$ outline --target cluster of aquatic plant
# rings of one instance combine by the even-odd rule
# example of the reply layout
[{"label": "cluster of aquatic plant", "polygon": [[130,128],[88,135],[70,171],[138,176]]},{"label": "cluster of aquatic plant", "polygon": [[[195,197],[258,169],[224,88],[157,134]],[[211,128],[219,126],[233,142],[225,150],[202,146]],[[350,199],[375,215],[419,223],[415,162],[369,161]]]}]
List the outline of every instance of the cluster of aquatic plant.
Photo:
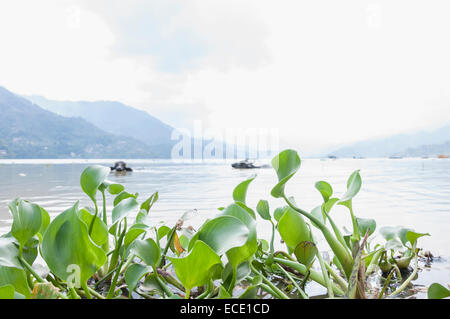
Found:
[{"label": "cluster of aquatic plant", "polygon": [[[172,226],[151,223],[151,210],[158,199],[157,192],[139,204],[138,195],[127,192],[122,185],[106,181],[111,169],[100,166],[90,166],[82,172],[80,182],[82,189],[92,202],[92,207],[79,207],[78,202],[51,220],[47,211],[38,205],[22,199],[15,199],[8,205],[14,221],[9,232],[0,237],[0,298],[96,298],[100,299],[123,298],[309,298],[304,287],[314,282],[325,287],[329,297],[360,298],[380,298],[397,296],[408,287],[417,274],[420,251],[417,246],[418,239],[426,234],[400,227],[386,227],[379,230],[386,243],[371,245],[376,228],[376,220],[360,218],[353,211],[352,201],[361,188],[361,177],[358,170],[349,176],[346,193],[340,198],[334,196],[332,186],[323,180],[314,184],[324,201],[310,212],[299,208],[294,199],[285,193],[285,186],[300,167],[301,160],[294,150],[285,150],[271,161],[278,177],[278,182],[271,191],[272,197],[284,199],[286,205],[272,210],[267,200],[260,200],[255,209],[246,205],[246,195],[248,187],[255,177],[242,182],[233,190],[233,203],[219,209],[216,216],[205,221],[197,231],[185,225],[192,212],[187,212]],[[332,211],[337,204],[348,208],[350,231],[341,230],[334,221]],[[272,227],[272,232],[269,240],[258,238],[256,228],[257,214]],[[435,298],[448,296],[448,289],[434,283],[430,289],[430,296]],[[326,258],[317,248],[318,237],[312,233],[320,235],[328,244],[330,258]],[[275,251],[274,244],[277,231],[287,249]],[[367,278],[377,273],[381,282],[376,289],[369,285]],[[114,196],[112,212],[107,213],[106,193]],[[412,271],[404,272],[411,265]]]}]

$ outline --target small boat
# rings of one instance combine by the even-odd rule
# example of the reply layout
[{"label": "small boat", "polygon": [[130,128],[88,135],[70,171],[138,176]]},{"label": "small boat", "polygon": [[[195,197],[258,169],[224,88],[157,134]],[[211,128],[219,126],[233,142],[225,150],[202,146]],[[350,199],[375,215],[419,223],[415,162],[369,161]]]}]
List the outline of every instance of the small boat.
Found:
[{"label": "small boat", "polygon": [[250,161],[247,159],[245,160],[231,164],[231,165],[233,168],[242,169],[246,169],[261,168],[261,166],[258,166],[254,165],[254,162]]},{"label": "small boat", "polygon": [[439,159],[443,159],[450,158],[450,155],[447,155],[441,154],[437,156]]},{"label": "small boat", "polygon": [[111,168],[111,171],[122,172],[131,172],[132,170],[131,168],[127,167],[127,164],[123,161],[117,161],[119,162],[115,162],[114,166],[109,168]]}]

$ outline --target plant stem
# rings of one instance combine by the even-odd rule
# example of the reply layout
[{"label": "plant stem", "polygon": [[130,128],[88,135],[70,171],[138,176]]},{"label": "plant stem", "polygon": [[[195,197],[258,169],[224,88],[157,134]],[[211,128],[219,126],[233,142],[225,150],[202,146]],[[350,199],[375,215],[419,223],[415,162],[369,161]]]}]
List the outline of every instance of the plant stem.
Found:
[{"label": "plant stem", "polygon": [[283,196],[284,200],[287,202],[290,207],[314,222],[321,231],[335,255],[339,260],[343,267],[347,278],[349,278],[351,274],[353,266],[353,259],[346,248],[336,239],[326,226],[321,221],[311,214],[297,207],[284,195]]},{"label": "plant stem", "polygon": [[176,226],[174,226],[169,234],[167,243],[164,249],[162,254],[160,264],[159,262],[158,268],[162,268],[163,265],[165,261],[165,258],[171,243],[174,237],[175,232],[176,230]]},{"label": "plant stem", "polygon": [[301,295],[303,299],[309,299],[308,295],[303,291],[297,283],[287,271],[282,267],[278,264],[276,264],[280,270],[284,273],[297,289],[300,294]]},{"label": "plant stem", "polygon": [[[289,260],[276,257],[273,259],[278,263],[288,266],[296,270],[302,274],[302,275],[306,275],[308,272],[307,268],[303,265],[297,262]],[[313,280],[326,288],[327,288],[327,286],[325,282],[322,274],[312,269],[309,272],[312,280]],[[344,292],[337,286],[333,284],[332,283],[333,290],[335,294],[342,296],[344,295]]]},{"label": "plant stem", "polygon": [[87,283],[83,282],[82,284],[81,282],[81,286],[83,290],[85,293],[87,299],[92,299],[92,297],[90,293],[88,288]]},{"label": "plant stem", "polygon": [[395,271],[396,270],[392,269],[389,274],[385,282],[379,295],[378,294],[378,299],[382,299],[383,296],[387,287],[389,284],[392,276]]},{"label": "plant stem", "polygon": [[273,256],[274,253],[274,245],[275,229],[275,225],[271,218],[270,221],[272,225],[272,233],[270,245],[270,251]]},{"label": "plant stem", "polygon": [[348,284],[339,274],[338,275],[326,261],[324,264],[328,271],[335,280],[339,286],[343,289],[343,290],[346,294],[348,290]]},{"label": "plant stem", "polygon": [[95,209],[95,213],[94,217],[91,222],[89,228],[89,235],[91,235],[95,221],[98,214],[98,206],[95,200],[94,203]]},{"label": "plant stem", "polygon": [[366,272],[366,276],[368,276],[374,271],[375,271],[377,265],[381,255],[383,253],[383,249],[379,249],[373,256],[367,268]]},{"label": "plant stem", "polygon": [[416,242],[413,247],[414,254],[415,254],[414,258],[415,262],[415,266],[413,271],[411,275],[402,283],[402,285],[397,288],[393,293],[388,296],[391,297],[392,297],[398,294],[404,290],[415,277],[418,271],[418,257],[416,251],[415,253],[416,247]]},{"label": "plant stem", "polygon": [[[42,283],[46,283],[46,282],[40,275],[35,272],[33,268],[29,265],[23,257],[18,257],[19,260],[22,264],[35,278],[38,282]],[[58,292],[57,294],[58,296],[59,297],[63,299],[68,299],[68,297],[67,296],[63,294]]]},{"label": "plant stem", "polygon": [[261,277],[266,284],[276,293],[279,298],[284,299],[289,299],[289,297],[282,291],[277,287],[270,281],[268,279],[255,269],[251,262],[250,263],[250,267],[253,272]]}]

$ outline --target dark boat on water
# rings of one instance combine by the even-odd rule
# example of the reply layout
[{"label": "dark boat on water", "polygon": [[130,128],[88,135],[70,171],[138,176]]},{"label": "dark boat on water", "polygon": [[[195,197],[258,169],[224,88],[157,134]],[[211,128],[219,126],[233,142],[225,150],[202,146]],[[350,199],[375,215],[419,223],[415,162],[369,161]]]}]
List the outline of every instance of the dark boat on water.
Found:
[{"label": "dark boat on water", "polygon": [[254,162],[250,161],[247,159],[239,162],[237,162],[232,164],[231,166],[234,168],[243,169],[247,169],[258,168],[261,166],[256,166],[255,167]]},{"label": "dark boat on water", "polygon": [[245,160],[231,164],[232,167],[238,169],[247,169],[262,168],[266,168],[271,166],[267,165],[255,165],[254,162],[247,159]]}]

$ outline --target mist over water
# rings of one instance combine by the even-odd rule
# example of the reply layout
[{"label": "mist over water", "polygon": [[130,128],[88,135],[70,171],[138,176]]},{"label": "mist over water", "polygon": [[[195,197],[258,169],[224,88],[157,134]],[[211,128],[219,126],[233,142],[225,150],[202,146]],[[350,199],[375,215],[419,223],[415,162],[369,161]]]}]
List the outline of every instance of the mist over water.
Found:
[{"label": "mist over water", "polygon": [[[320,180],[328,181],[333,187],[334,196],[340,197],[345,191],[347,178],[355,169],[360,169],[363,183],[360,193],[354,198],[353,205],[356,216],[375,219],[377,223],[377,233],[381,226],[405,226],[420,232],[430,233],[431,237],[424,237],[419,240],[419,247],[432,252],[434,256],[440,256],[430,268],[420,272],[415,285],[428,285],[435,280],[447,285],[450,281],[450,246],[448,242],[448,232],[450,228],[450,159],[345,159],[331,160],[303,159],[300,170],[287,185],[286,192],[289,196],[294,196],[297,203],[302,209],[311,210],[322,203],[322,198],[313,185]],[[159,191],[159,199],[150,214],[156,224],[163,221],[173,225],[186,210],[198,209],[194,217],[186,222],[196,228],[208,218],[213,218],[218,212],[217,208],[232,204],[232,191],[237,184],[257,173],[257,178],[250,184],[247,195],[247,204],[254,209],[261,198],[269,200],[271,211],[286,204],[282,200],[271,198],[270,191],[277,181],[276,173],[271,168],[247,170],[235,170],[227,163],[218,162],[194,163],[175,163],[169,160],[129,160],[128,164],[134,171],[125,175],[110,174],[108,180],[123,184],[130,193],[138,193],[141,202],[155,191]],[[83,193],[79,184],[80,175],[84,168],[94,163],[109,166],[114,162],[110,160],[20,160],[0,161],[0,234],[6,233],[12,222],[7,206],[9,201],[18,197],[37,203],[47,209],[52,217],[70,207],[79,199],[81,207],[91,205],[89,198]],[[334,207],[332,213],[338,225],[351,229],[350,216],[345,207]],[[258,237],[269,240],[271,225],[258,217]],[[108,195],[108,210],[111,214],[113,196]],[[384,242],[378,234],[375,241]],[[278,238],[276,244],[283,247]],[[315,238],[321,239],[318,233]]]}]

